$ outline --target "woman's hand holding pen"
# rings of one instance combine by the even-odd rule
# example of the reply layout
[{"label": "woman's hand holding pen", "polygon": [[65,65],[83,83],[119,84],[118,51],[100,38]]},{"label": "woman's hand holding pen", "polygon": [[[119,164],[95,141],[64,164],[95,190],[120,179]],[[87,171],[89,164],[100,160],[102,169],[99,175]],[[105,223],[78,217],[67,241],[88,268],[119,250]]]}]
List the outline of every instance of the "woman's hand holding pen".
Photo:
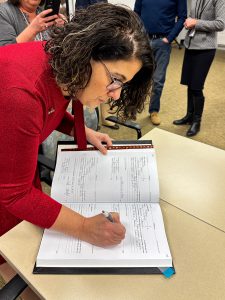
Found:
[{"label": "woman's hand holding pen", "polygon": [[111,221],[103,213],[89,218],[83,216],[67,207],[63,205],[61,208],[60,212],[54,223],[51,227],[52,230],[55,230],[85,241],[94,245],[103,247],[116,245],[120,243],[125,237],[125,233],[126,231],[125,227],[121,224],[120,219],[118,213],[109,213]]},{"label": "woman's hand holding pen", "polygon": [[94,245],[102,247],[111,246],[119,244],[125,237],[126,228],[122,225],[120,221],[119,214],[117,213],[112,213],[113,221],[114,222],[111,222],[102,214],[97,215],[93,217],[87,218],[85,218],[84,222],[79,234],[79,238]]}]

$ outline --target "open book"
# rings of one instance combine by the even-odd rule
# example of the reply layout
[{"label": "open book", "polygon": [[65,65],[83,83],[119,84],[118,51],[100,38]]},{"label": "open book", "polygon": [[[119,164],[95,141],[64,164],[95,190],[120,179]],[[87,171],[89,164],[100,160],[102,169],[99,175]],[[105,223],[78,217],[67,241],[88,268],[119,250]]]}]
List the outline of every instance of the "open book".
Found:
[{"label": "open book", "polygon": [[106,155],[102,155],[98,150],[77,151],[74,145],[58,145],[57,163],[52,186],[51,196],[56,200],[85,216],[92,216],[100,213],[104,210],[110,212],[119,212],[121,221],[126,228],[126,238],[117,246],[102,248],[60,233],[45,229],[36,262],[36,268],[131,268],[172,267],[172,259],[165,232],[162,214],[159,203],[159,187],[155,152],[150,142],[141,144],[113,146]]}]

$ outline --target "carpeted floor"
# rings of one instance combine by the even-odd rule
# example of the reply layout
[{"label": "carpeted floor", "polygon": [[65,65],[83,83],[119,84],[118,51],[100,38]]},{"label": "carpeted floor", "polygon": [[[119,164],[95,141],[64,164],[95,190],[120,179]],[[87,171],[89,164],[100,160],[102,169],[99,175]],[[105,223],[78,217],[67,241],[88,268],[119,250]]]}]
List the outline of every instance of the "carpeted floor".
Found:
[{"label": "carpeted floor", "polygon": [[[214,61],[207,78],[204,91],[206,101],[202,122],[201,131],[192,139],[205,143],[225,150],[225,70],[225,50],[218,50]],[[160,116],[162,121],[158,128],[160,128],[179,135],[185,136],[188,126],[176,126],[171,123],[174,119],[182,117],[186,111],[186,87],[179,84],[184,51],[184,49],[179,50],[175,45],[172,51],[171,58],[167,73],[167,77],[161,100],[161,107]],[[122,127],[118,130],[113,130],[102,126],[100,131],[107,133],[114,139],[136,139],[135,131]],[[146,103],[145,111],[140,114],[137,119],[142,128],[143,135],[155,127],[150,122],[148,111],[148,103]]]}]

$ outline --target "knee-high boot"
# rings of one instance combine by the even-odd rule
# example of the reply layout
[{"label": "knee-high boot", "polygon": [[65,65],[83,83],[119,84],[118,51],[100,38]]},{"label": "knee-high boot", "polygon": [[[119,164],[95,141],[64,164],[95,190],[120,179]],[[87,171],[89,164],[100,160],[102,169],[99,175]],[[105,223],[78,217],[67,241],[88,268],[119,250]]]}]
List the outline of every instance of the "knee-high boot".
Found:
[{"label": "knee-high boot", "polygon": [[183,118],[176,120],[173,121],[173,124],[178,125],[191,124],[193,120],[193,114],[194,110],[193,97],[191,92],[188,88],[187,93],[187,112],[185,116]]},{"label": "knee-high boot", "polygon": [[198,97],[194,96],[193,99],[194,105],[194,109],[193,120],[191,125],[189,129],[188,130],[186,135],[189,137],[196,135],[200,130],[201,120],[204,107],[204,104],[205,100],[204,96],[200,96]]}]

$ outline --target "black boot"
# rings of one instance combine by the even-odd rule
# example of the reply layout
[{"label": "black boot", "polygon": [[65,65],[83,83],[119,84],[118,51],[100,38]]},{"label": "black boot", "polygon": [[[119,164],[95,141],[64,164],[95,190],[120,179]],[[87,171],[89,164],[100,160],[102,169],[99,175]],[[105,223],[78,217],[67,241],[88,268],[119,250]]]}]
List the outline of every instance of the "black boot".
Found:
[{"label": "black boot", "polygon": [[178,125],[191,124],[193,120],[193,112],[194,110],[193,97],[191,92],[190,89],[188,89],[187,94],[187,113],[183,118],[176,120],[173,121],[173,124]]},{"label": "black boot", "polygon": [[193,113],[187,112],[187,113],[183,118],[176,120],[173,121],[174,126],[175,125],[178,125],[191,124],[193,120]]},{"label": "black boot", "polygon": [[186,136],[191,137],[191,136],[195,136],[200,130],[201,120],[197,120],[193,121],[191,125],[186,134]]},{"label": "black boot", "polygon": [[205,98],[203,97],[193,97],[194,103],[194,112],[193,121],[191,125],[186,134],[189,137],[194,136],[200,131],[201,119],[204,106],[204,102]]}]

